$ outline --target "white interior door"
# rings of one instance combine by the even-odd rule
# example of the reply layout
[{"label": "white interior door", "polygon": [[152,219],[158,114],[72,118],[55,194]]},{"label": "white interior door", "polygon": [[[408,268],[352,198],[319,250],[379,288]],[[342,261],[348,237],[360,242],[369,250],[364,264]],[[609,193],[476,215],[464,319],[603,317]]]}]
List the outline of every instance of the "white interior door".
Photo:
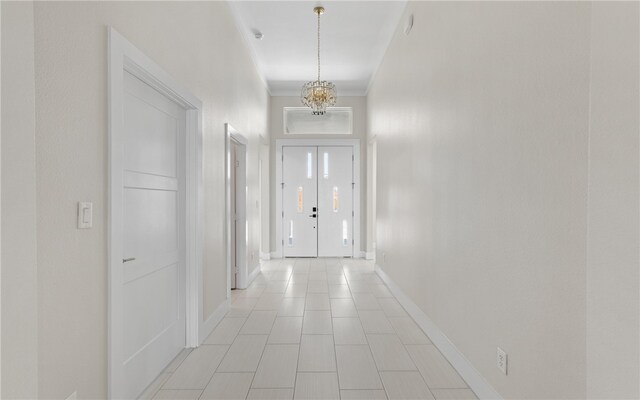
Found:
[{"label": "white interior door", "polygon": [[185,161],[186,112],[182,107],[125,71],[124,83],[123,123],[124,127],[122,221],[122,281],[111,283],[121,285],[121,310],[117,315],[123,316],[120,322],[122,343],[120,357],[113,361],[121,363],[123,374],[123,397],[132,398],[138,396],[185,346]]},{"label": "white interior door", "polygon": [[318,222],[317,226],[318,236],[318,257],[353,257],[353,189],[353,146],[323,146],[318,148]]},{"label": "white interior door", "polygon": [[288,257],[314,257],[318,256],[317,247],[317,157],[317,147],[313,146],[304,147],[288,146],[283,148],[282,167],[282,201],[283,211],[282,218],[283,246],[283,256]]}]

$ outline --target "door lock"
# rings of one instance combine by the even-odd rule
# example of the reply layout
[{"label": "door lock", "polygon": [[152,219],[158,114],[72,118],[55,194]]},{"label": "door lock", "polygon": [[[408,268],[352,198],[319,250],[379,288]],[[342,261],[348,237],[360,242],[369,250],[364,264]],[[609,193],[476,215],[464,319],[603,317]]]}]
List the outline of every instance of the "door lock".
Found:
[{"label": "door lock", "polygon": [[315,214],[309,215],[309,217],[316,218],[317,216],[317,214],[313,213]]}]

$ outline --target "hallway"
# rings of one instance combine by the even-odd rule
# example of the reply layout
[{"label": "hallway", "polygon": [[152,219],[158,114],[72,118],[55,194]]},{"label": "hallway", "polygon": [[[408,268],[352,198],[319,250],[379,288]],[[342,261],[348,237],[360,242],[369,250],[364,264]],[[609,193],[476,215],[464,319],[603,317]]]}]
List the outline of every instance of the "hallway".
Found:
[{"label": "hallway", "polygon": [[262,272],[247,289],[233,291],[231,309],[201,347],[191,351],[186,349],[147,391],[143,398],[166,399],[317,399],[475,399],[474,394],[400,305],[374,271],[373,262],[351,259],[284,259],[262,262]]}]

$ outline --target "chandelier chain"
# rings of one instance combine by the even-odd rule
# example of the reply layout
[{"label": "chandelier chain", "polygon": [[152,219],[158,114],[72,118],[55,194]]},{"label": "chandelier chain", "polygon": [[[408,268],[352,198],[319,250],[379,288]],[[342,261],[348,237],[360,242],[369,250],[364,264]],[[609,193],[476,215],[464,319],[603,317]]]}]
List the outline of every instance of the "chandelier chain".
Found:
[{"label": "chandelier chain", "polygon": [[320,17],[321,13],[319,11],[317,14],[318,21],[317,26],[317,52],[318,70],[318,81],[320,81]]}]

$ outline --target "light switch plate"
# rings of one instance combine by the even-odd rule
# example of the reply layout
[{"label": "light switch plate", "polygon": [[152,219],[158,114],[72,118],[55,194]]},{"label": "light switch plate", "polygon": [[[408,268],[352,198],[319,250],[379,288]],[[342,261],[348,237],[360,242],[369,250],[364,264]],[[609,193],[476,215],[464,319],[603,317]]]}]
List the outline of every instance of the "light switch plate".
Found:
[{"label": "light switch plate", "polygon": [[92,228],[92,202],[78,202],[77,226],[78,229],[87,229]]}]

